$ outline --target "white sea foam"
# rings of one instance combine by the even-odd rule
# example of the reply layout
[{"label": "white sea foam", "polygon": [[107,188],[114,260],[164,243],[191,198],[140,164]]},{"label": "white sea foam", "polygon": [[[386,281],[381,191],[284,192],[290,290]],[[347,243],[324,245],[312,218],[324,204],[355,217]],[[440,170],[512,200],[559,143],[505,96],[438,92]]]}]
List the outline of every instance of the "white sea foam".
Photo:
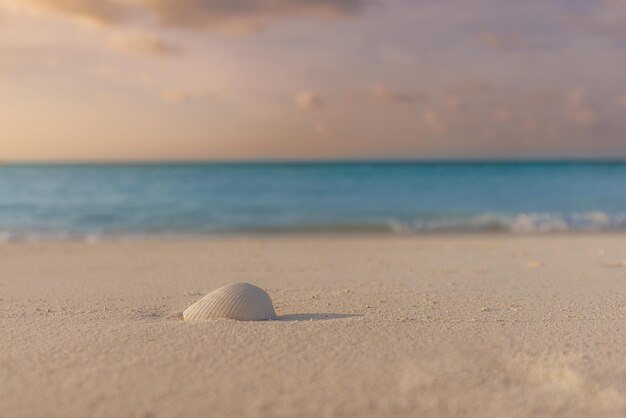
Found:
[{"label": "white sea foam", "polygon": [[512,232],[521,232],[525,233],[534,232],[552,232],[565,231],[569,229],[569,227],[566,221],[560,217],[548,214],[532,214],[521,214],[514,218],[510,224],[509,227]]},{"label": "white sea foam", "polygon": [[402,221],[395,219],[372,220],[362,224],[308,225],[301,227],[294,225],[271,229],[245,228],[211,230],[203,229],[195,232],[170,230],[166,229],[157,232],[140,230],[119,232],[106,231],[94,232],[85,232],[21,230],[20,231],[0,230],[0,244],[7,243],[50,241],[71,241],[91,244],[109,240],[133,240],[153,237],[164,238],[173,238],[189,236],[214,236],[228,234],[251,235],[259,234],[310,233],[378,233],[401,234],[452,232],[495,232],[521,234],[566,232],[571,231],[626,231],[626,212],[611,214],[599,211],[564,214],[557,214],[538,212],[521,213],[516,215],[492,214],[421,218],[413,222]]},{"label": "white sea foam", "polygon": [[454,217],[429,220],[418,220],[412,225],[416,231],[436,232],[441,231],[495,231],[506,231],[514,233],[542,233],[574,231],[626,230],[626,213],[619,213],[612,216],[600,211],[577,213],[562,215],[547,213],[522,213],[514,216],[490,214],[462,217]]}]

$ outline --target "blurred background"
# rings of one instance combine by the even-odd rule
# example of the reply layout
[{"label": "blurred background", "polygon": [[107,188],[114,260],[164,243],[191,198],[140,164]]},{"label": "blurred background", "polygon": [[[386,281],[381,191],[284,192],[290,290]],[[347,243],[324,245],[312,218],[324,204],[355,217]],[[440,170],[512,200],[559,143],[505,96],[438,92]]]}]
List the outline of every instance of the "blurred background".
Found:
[{"label": "blurred background", "polygon": [[244,0],[239,2],[143,0],[0,0],[0,175],[0,236],[7,240],[39,235],[95,237],[114,234],[150,234],[325,231],[406,233],[450,231],[537,232],[625,229],[626,225],[626,79],[626,2],[619,0],[571,0],[507,2],[496,0],[339,0]]}]

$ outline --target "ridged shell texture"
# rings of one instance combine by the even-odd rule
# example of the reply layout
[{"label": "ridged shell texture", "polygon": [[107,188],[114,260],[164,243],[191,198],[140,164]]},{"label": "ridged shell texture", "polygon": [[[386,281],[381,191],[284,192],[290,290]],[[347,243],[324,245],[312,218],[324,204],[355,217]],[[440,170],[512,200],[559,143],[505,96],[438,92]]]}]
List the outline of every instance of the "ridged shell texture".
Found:
[{"label": "ridged shell texture", "polygon": [[267,293],[258,287],[248,283],[238,283],[236,284],[231,284],[221,287],[210,293],[186,309],[183,313],[183,320],[205,320],[219,318],[232,319],[246,321],[255,321],[272,319],[276,318],[276,314],[271,299]]}]

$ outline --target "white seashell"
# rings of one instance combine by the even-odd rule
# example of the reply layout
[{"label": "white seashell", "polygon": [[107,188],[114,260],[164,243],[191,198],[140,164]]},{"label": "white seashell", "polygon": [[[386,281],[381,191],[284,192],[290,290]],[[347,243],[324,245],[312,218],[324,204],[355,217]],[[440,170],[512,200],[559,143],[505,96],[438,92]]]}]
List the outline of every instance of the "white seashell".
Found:
[{"label": "white seashell", "polygon": [[205,320],[219,318],[232,319],[246,321],[255,321],[273,319],[277,317],[271,299],[267,293],[258,287],[248,283],[238,283],[236,284],[231,284],[218,288],[187,308],[183,313],[183,320]]}]

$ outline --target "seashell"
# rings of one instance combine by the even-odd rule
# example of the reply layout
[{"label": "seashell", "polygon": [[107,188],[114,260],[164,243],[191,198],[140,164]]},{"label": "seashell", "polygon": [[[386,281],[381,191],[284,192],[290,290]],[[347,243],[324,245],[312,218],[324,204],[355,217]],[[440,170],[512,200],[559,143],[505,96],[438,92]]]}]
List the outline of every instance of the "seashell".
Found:
[{"label": "seashell", "polygon": [[267,293],[258,287],[248,283],[238,283],[236,284],[231,284],[218,288],[187,308],[183,313],[183,320],[205,320],[219,318],[232,319],[246,321],[255,321],[273,319],[277,318],[271,299]]}]

